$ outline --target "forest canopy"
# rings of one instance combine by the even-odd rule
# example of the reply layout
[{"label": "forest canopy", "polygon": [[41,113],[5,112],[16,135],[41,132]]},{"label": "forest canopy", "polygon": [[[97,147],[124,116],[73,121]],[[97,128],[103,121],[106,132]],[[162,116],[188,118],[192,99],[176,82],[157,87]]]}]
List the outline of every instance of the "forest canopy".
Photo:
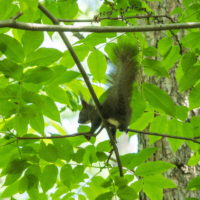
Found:
[{"label": "forest canopy", "polygon": [[[52,199],[105,200],[120,199],[124,200],[145,199],[155,200],[170,199],[165,196],[166,192],[180,191],[186,200],[197,200],[200,187],[199,165],[200,159],[200,63],[199,59],[200,45],[200,2],[195,0],[185,0],[168,5],[166,0],[157,1],[149,0],[103,0],[87,1],[65,0],[0,0],[0,156],[1,179],[0,199]],[[138,60],[140,67],[136,81],[133,86],[133,92],[131,104],[132,112],[131,120],[127,134],[117,130],[116,141],[107,129],[106,137],[102,140],[101,133],[97,135],[88,133],[91,124],[79,125],[71,118],[77,117],[81,107],[81,99],[91,102],[96,106],[97,111],[101,114],[101,103],[106,97],[106,90],[108,86],[109,67],[113,65],[111,48],[123,38],[135,43],[139,50]],[[140,146],[137,153],[127,152],[122,155],[119,148],[118,141],[124,133],[131,139],[137,133]],[[187,176],[184,168],[195,169],[184,184],[169,174],[182,171],[183,176]],[[156,157],[164,147],[159,145],[161,141],[166,143],[170,150],[171,158],[161,156]],[[175,163],[179,158],[176,153],[180,151],[188,158]],[[87,136],[91,136],[91,140],[86,140]],[[145,143],[141,138],[145,136]],[[184,151],[183,147],[188,149]]]}]

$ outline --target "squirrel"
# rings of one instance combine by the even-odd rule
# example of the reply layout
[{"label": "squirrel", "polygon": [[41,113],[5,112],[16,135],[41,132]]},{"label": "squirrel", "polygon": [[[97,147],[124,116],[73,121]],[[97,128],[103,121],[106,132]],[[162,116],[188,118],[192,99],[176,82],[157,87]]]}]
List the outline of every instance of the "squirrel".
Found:
[{"label": "squirrel", "polygon": [[[138,49],[136,45],[129,40],[122,40],[117,43],[112,49],[111,54],[111,60],[115,66],[113,71],[109,76],[112,81],[112,85],[108,88],[106,97],[104,101],[101,105],[101,110],[104,118],[107,121],[114,138],[115,136],[116,129],[119,129],[121,131],[126,131],[128,126],[130,122],[131,114],[131,109],[130,104],[132,93],[132,85],[135,80],[139,65],[137,59]],[[100,126],[102,121],[94,105],[92,105],[83,100],[81,100],[82,105],[82,109],[79,114],[78,123],[83,124],[91,122],[91,128],[89,133],[94,133]],[[85,137],[89,140],[90,138],[89,136]]]}]

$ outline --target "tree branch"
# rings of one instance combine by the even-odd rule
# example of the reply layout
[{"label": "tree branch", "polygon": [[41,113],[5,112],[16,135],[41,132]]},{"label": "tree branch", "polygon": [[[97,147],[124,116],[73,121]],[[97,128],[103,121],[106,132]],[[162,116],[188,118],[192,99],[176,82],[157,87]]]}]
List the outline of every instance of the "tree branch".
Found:
[{"label": "tree branch", "polygon": [[11,19],[10,20],[0,21],[0,28],[12,28],[25,30],[40,31],[47,31],[54,32],[52,31],[65,32],[95,32],[99,33],[112,32],[142,32],[157,31],[168,30],[183,29],[200,28],[200,22],[176,23],[168,24],[151,25],[141,26],[128,26],[130,27],[122,26],[106,26],[102,27],[98,26],[80,26],[58,25],[58,19],[56,25],[52,25],[33,23],[29,23],[17,22]]},{"label": "tree branch", "polygon": [[147,14],[149,15],[141,15],[129,16],[121,17],[123,16],[113,17],[104,17],[94,16],[94,18],[92,19],[57,19],[61,22],[69,22],[73,23],[78,22],[91,22],[89,23],[95,22],[97,23],[103,20],[121,20],[134,19],[134,18],[138,19],[155,18],[167,18],[171,20],[171,17],[167,15],[155,15],[155,16],[151,14]]},{"label": "tree branch", "polygon": [[[127,129],[127,132],[134,132],[139,134],[150,135],[161,137],[165,137],[175,139],[191,141],[195,143],[196,143],[200,144],[200,141],[197,141],[197,139],[200,139],[200,137],[189,138],[187,137],[175,136],[167,134],[164,134],[152,132],[141,131],[133,129]],[[77,133],[66,135],[51,136],[47,136],[41,137],[42,136],[36,137],[38,136],[30,137],[16,137],[17,140],[29,140],[34,139],[38,140],[43,139],[55,139],[71,137],[84,136],[88,136],[95,137],[98,135],[96,134],[92,134],[87,132],[83,132],[81,133]]]},{"label": "tree branch", "polygon": [[87,132],[82,132],[84,133],[77,133],[66,135],[49,136],[41,136],[43,137],[39,136],[40,137],[34,136],[32,136],[28,137],[30,136],[22,137],[16,137],[17,140],[33,140],[48,139],[57,139],[62,138],[73,137],[82,136],[86,136],[95,137],[95,135]]},{"label": "tree branch", "polygon": [[168,134],[164,134],[152,132],[147,132],[131,129],[127,129],[127,132],[133,132],[141,134],[149,135],[158,136],[170,138],[182,140],[192,141],[192,142],[200,144],[200,141],[197,141],[196,138],[192,138],[177,136],[173,136]]},{"label": "tree branch", "polygon": [[[92,86],[86,73],[81,63],[71,45],[68,39],[64,33],[65,32],[58,31],[58,32],[62,39],[68,49],[76,64],[79,70],[82,75],[85,82],[93,99],[97,109],[97,111],[102,120],[103,123],[106,129],[110,139],[110,141],[115,153],[117,162],[118,164],[119,172],[120,176],[123,176],[122,164],[120,158],[118,149],[112,134],[108,126],[106,121],[103,117],[103,115],[101,111],[101,107],[97,97]],[[55,24],[59,24],[59,21],[45,8],[40,4],[38,5],[39,9]]]}]

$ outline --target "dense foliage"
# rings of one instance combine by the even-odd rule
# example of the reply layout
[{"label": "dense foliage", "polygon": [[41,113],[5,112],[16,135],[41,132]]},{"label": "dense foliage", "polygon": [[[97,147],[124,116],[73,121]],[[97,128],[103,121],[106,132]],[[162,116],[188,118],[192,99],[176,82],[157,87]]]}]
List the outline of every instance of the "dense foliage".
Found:
[{"label": "dense foliage", "polygon": [[[163,188],[176,188],[176,184],[162,174],[176,165],[162,161],[147,161],[158,149],[151,147],[147,148],[137,153],[128,153],[121,156],[124,173],[124,177],[120,177],[116,161],[114,160],[107,162],[111,146],[109,140],[99,142],[95,137],[88,142],[84,136],[49,139],[29,139],[29,137],[56,136],[74,133],[65,131],[62,125],[66,120],[70,120],[71,111],[77,111],[81,109],[79,95],[88,100],[92,98],[68,50],[62,52],[54,47],[48,48],[44,45],[45,38],[52,37],[57,33],[48,32],[48,36],[44,32],[30,31],[7,28],[0,28],[0,130],[1,134],[0,141],[0,158],[1,176],[3,181],[0,198],[10,197],[12,199],[72,199],[111,200],[114,196],[124,200],[138,199],[138,194],[141,190],[152,200],[163,200]],[[191,110],[200,107],[200,64],[198,58],[200,50],[200,33],[198,29],[186,29],[182,35],[182,30],[171,30],[163,31],[163,37],[159,40],[157,47],[149,45],[147,35],[143,33],[97,33],[83,34],[84,38],[70,36],[74,42],[73,47],[79,59],[83,64],[94,87],[95,92],[99,99],[104,94],[105,88],[106,73],[109,61],[110,49],[117,37],[126,37],[137,42],[140,49],[140,61],[143,73],[149,77],[153,76],[157,79],[170,78],[170,72],[175,65],[176,70],[175,77],[179,93],[185,97],[185,106],[179,104],[171,96],[154,84],[138,82],[134,88],[134,94],[132,104],[134,110],[130,127],[132,129],[143,130],[148,127],[150,132],[164,133],[177,136],[193,138],[200,136],[200,116],[194,116],[187,120]],[[138,25],[142,22],[136,18],[120,20],[100,20],[101,17],[107,17],[145,15],[149,14],[156,15],[156,11],[152,10],[143,0],[127,0],[115,1],[98,1],[96,21],[102,26],[126,26]],[[15,17],[18,12],[24,13],[16,21],[25,22],[52,24],[46,15],[38,8],[38,0],[0,0],[0,20],[6,20]],[[75,0],[44,0],[43,4],[55,17],[65,19],[77,19],[83,14],[87,17],[87,11],[81,11],[82,3]],[[171,11],[170,17],[176,19],[176,23],[193,22],[198,22],[200,18],[199,12],[200,2],[193,0],[184,0],[181,6]],[[200,159],[199,149],[200,145],[191,141],[168,139],[174,153],[185,141],[194,153],[187,165],[196,165]],[[200,176],[191,180],[188,184],[188,190],[200,189]],[[155,23],[155,17],[149,17],[143,20],[142,24]],[[77,132],[84,132],[89,130],[89,126],[79,126]],[[149,136],[151,144],[162,138],[155,136]],[[180,41],[174,36],[181,34]],[[130,137],[133,132],[129,132]]]}]

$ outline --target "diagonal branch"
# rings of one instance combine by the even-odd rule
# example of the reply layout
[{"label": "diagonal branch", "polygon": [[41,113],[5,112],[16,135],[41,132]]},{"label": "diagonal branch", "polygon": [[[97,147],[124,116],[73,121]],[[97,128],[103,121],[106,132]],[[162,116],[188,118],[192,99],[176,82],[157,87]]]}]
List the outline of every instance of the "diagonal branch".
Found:
[{"label": "diagonal branch", "polygon": [[168,134],[164,134],[152,132],[147,132],[131,129],[127,129],[127,132],[133,132],[141,134],[149,135],[158,136],[170,138],[175,139],[190,141],[192,141],[192,142],[200,144],[200,141],[196,141],[198,140],[196,138],[192,138],[177,136],[170,135]]},{"label": "diagonal branch", "polygon": [[[93,88],[85,71],[81,63],[71,45],[68,39],[64,33],[65,32],[58,31],[58,32],[62,39],[68,49],[76,64],[83,77],[86,84],[93,99],[97,109],[97,111],[102,120],[103,123],[106,129],[110,139],[112,147],[113,147],[118,165],[120,176],[123,176],[122,166],[120,158],[118,149],[112,134],[111,131],[110,131],[106,121],[103,117],[103,115],[101,111],[101,107],[96,95]],[[59,21],[45,8],[40,4],[38,5],[39,9],[55,24],[59,24]]]},{"label": "diagonal branch", "polygon": [[82,26],[58,25],[59,22],[56,18],[56,23],[53,23],[56,25],[51,25],[34,23],[30,23],[16,22],[15,20],[11,19],[10,20],[0,21],[0,28],[6,28],[6,27],[25,30],[40,31],[48,31],[69,32],[95,32],[99,33],[112,32],[144,32],[155,31],[170,30],[183,29],[200,28],[200,22],[176,23],[168,24],[151,25],[139,26],[103,26],[105,27],[97,26]]}]

